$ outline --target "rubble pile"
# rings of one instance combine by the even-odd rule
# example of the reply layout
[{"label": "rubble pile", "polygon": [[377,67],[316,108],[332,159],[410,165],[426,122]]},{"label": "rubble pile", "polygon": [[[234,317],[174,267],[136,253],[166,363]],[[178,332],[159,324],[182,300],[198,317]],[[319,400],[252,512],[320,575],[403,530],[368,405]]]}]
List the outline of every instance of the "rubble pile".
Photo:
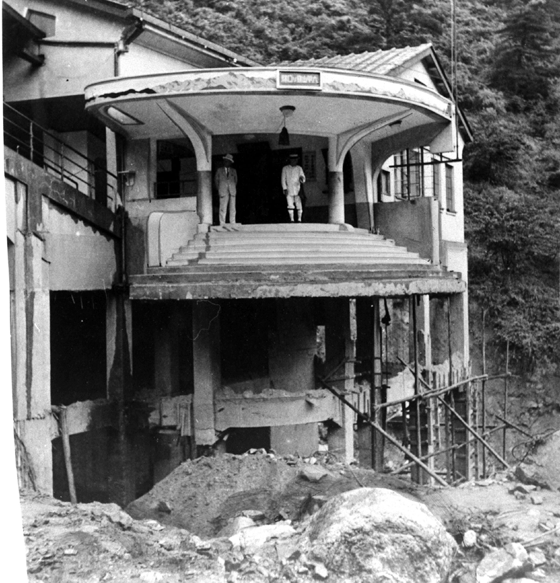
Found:
[{"label": "rubble pile", "polygon": [[241,456],[223,455],[186,462],[125,511],[113,504],[71,504],[36,495],[22,494],[23,519],[30,582],[100,583],[107,581],[226,583],[318,582],[357,583],[365,580],[389,583],[560,583],[560,493],[545,483],[538,485],[526,467],[453,488],[419,487],[399,479],[320,458],[279,457],[260,449]]}]

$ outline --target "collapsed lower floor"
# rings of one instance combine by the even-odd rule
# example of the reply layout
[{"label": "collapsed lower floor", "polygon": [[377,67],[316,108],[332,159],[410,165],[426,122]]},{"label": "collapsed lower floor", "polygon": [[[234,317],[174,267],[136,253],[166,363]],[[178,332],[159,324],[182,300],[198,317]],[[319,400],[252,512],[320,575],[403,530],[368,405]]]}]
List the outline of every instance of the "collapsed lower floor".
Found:
[{"label": "collapsed lower floor", "polygon": [[[399,439],[404,448],[421,455],[428,451],[421,431],[411,431],[423,417],[414,404],[414,395],[468,378],[468,351],[466,335],[466,294],[415,295],[396,297],[303,297],[253,299],[131,300],[117,292],[59,292],[50,292],[48,306],[50,329],[50,373],[44,384],[50,388],[50,411],[41,419],[17,419],[20,478],[38,482],[40,487],[63,499],[88,500],[114,501],[123,504],[143,494],[184,460],[219,452],[242,453],[254,447],[308,457],[321,448],[342,461],[358,460],[364,465],[383,471],[386,439],[366,421],[370,418]],[[453,463],[460,475],[469,474],[469,460],[455,458]],[[430,477],[421,470],[412,476],[420,482]],[[456,431],[453,439],[463,439]]]}]

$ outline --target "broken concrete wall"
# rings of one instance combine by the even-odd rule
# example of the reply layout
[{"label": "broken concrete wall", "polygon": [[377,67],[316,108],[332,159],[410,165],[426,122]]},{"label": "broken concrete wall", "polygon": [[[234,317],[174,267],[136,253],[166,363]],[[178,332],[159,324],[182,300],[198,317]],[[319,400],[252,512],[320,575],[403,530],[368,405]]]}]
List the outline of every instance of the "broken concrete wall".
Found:
[{"label": "broken concrete wall", "polygon": [[404,246],[410,251],[416,252],[426,259],[433,259],[435,247],[439,245],[438,228],[438,215],[434,213],[433,207],[437,208],[438,201],[430,197],[425,197],[411,200],[386,203],[378,203],[374,204],[375,225],[379,232],[386,237],[395,241],[399,245]]}]

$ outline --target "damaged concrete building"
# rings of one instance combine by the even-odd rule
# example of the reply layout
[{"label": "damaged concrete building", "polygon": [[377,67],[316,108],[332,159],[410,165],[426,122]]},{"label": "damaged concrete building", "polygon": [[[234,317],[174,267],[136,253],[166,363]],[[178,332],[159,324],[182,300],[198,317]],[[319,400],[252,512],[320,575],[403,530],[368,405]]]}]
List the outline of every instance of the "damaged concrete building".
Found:
[{"label": "damaged concrete building", "polygon": [[[284,454],[310,455],[318,449],[320,426],[332,455],[382,469],[384,437],[365,418],[387,429],[386,403],[468,379],[467,254],[464,241],[461,153],[471,134],[431,45],[262,66],[143,12],[109,0],[12,0],[3,3],[4,51],[4,153],[11,296],[13,391],[19,478],[56,497],[126,503],[144,493],[182,461],[212,451],[238,453],[262,447]],[[224,154],[232,154],[238,175],[237,223],[217,226],[217,198],[212,177]],[[306,176],[303,222],[290,224],[279,177],[288,155],[297,153]],[[430,444],[419,422],[425,411],[408,403],[401,413],[413,430],[408,447],[419,456]],[[460,471],[469,474],[468,459]]]}]

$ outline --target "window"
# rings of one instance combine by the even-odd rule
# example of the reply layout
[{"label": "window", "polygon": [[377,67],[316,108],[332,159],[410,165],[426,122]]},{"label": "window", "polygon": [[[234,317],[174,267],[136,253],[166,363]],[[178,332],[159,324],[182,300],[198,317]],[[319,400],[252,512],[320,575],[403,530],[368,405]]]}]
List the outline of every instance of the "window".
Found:
[{"label": "window", "polygon": [[446,210],[449,212],[455,212],[454,187],[454,183],[453,176],[454,178],[453,167],[449,164],[445,164],[445,177],[446,199]]},{"label": "window", "polygon": [[383,196],[390,196],[390,173],[385,170],[381,170],[378,176],[377,181],[377,188],[379,200]]},{"label": "window", "polygon": [[41,30],[46,33],[46,37],[50,37],[55,36],[56,28],[56,18],[54,15],[30,9],[27,12],[27,19],[35,26]]},{"label": "window", "polygon": [[302,163],[303,169],[307,182],[314,182],[317,180],[316,171],[316,152],[312,151],[303,152],[303,159]]},{"label": "window", "polygon": [[412,150],[404,150],[395,156],[395,194],[397,198],[406,199],[417,198],[424,195],[424,169],[423,162],[424,154],[422,149],[416,149]]},{"label": "window", "polygon": [[157,141],[157,175],[155,189],[155,196],[159,199],[196,196],[197,190],[197,179],[196,158],[189,140],[182,139],[171,141]]}]

